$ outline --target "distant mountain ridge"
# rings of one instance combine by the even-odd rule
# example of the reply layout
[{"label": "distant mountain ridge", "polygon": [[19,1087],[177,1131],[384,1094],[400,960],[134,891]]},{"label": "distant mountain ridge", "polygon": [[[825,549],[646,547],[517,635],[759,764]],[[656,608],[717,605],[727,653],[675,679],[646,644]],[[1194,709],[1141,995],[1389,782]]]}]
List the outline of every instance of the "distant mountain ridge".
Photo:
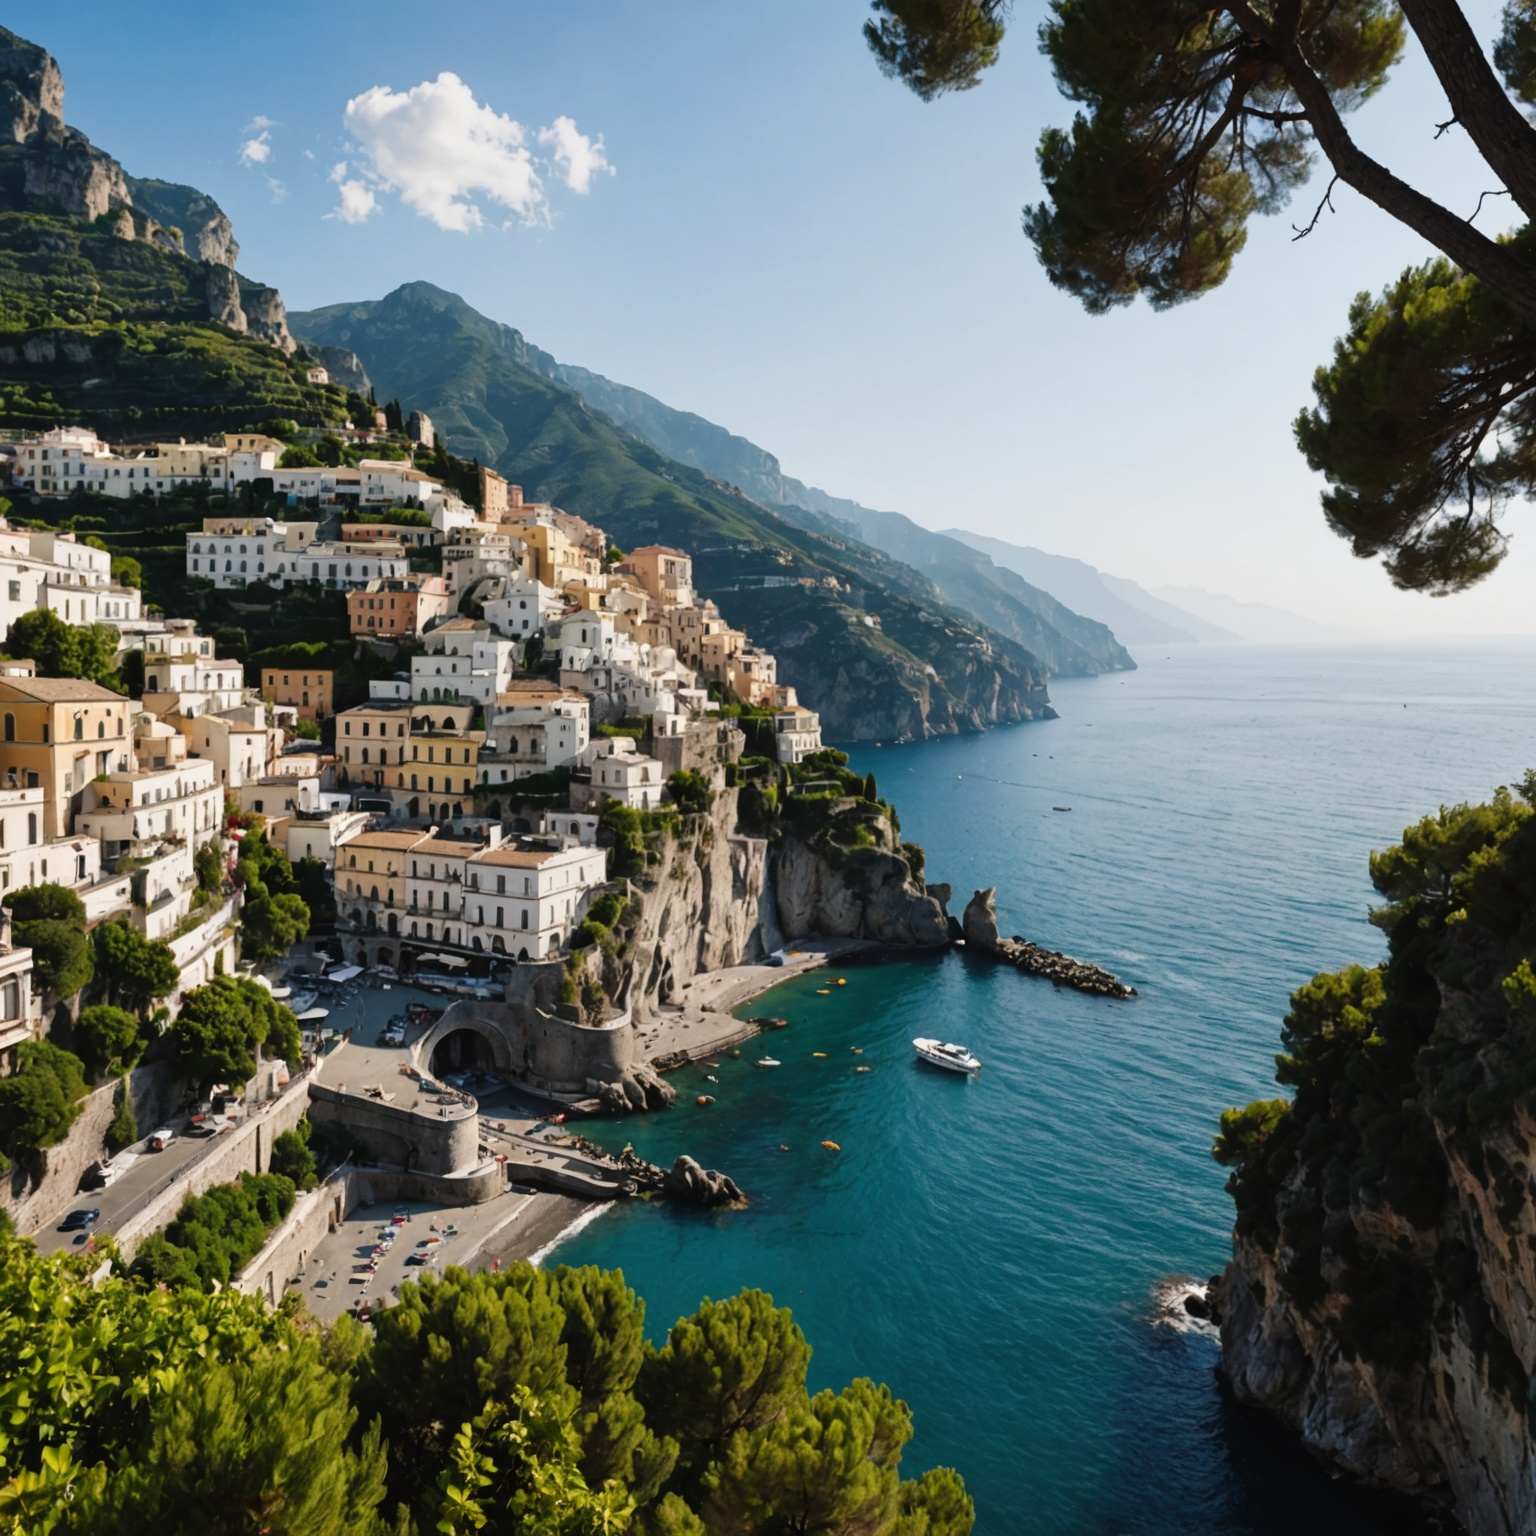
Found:
[{"label": "distant mountain ridge", "polygon": [[1128,643],[1158,644],[1238,639],[1236,634],[1156,597],[1133,581],[1109,575],[1083,561],[960,529],[948,529],[948,536],[988,555],[995,562],[1052,591],[1077,610],[1110,625]]},{"label": "distant mountain ridge", "polygon": [[[623,548],[658,541],[689,549],[699,590],[779,660],[779,676],[821,712],[829,739],[894,741],[982,728],[1052,714],[1046,684],[1049,669],[1034,649],[988,628],[946,600],[928,576],[806,513],[792,520],[690,464],[674,460],[597,409],[559,377],[559,365],[512,328],[481,315],[457,296],[422,281],[404,285],[380,300],[334,305],[289,317],[306,347],[347,349],[381,393],[429,413],[442,439],[458,453],[477,455],[540,499],[553,501],[600,524]],[[1103,670],[1118,659],[1082,654],[1082,671]]]},{"label": "distant mountain ridge", "polygon": [[856,538],[928,575],[948,600],[998,632],[1029,646],[1054,673],[1068,674],[1130,669],[1135,664],[1117,629],[1053,589],[1045,589],[950,536],[926,529],[901,513],[873,510],[851,499],[833,496],[784,473],[775,454],[694,413],[674,409],[649,394],[578,366],[563,364],[534,348],[536,366],[576,391],[590,404],[661,451],[735,487],[801,525]]}]

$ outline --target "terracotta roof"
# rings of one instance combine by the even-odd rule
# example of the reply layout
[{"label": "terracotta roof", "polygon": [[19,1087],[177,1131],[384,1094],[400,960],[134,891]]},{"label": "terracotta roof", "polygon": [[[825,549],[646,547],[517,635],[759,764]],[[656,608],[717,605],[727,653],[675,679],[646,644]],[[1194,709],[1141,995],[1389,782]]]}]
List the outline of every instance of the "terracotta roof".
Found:
[{"label": "terracotta roof", "polygon": [[344,846],[350,849],[369,847],[393,850],[403,850],[412,848],[427,835],[423,833],[414,831],[377,831],[362,834],[349,840]]},{"label": "terracotta roof", "polygon": [[42,702],[114,702],[126,704],[130,702],[126,697],[92,682],[80,679],[6,675],[0,677],[0,684],[23,696]]},{"label": "terracotta roof", "polygon": [[419,854],[438,855],[449,857],[467,858],[483,851],[483,845],[431,837],[415,846],[412,851]]},{"label": "terracotta roof", "polygon": [[499,847],[476,854],[473,861],[479,864],[489,864],[507,867],[537,868],[566,850],[526,850],[513,847]]},{"label": "terracotta roof", "polygon": [[639,555],[659,555],[685,559],[692,559],[687,552],[669,546],[657,545],[646,545],[630,551],[629,558]]}]

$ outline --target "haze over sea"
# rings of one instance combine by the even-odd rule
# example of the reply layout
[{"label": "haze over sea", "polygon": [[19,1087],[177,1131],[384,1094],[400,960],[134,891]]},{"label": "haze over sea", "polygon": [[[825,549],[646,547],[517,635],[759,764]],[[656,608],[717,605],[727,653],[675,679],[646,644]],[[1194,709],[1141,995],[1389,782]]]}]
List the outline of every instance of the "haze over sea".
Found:
[{"label": "haze over sea", "polygon": [[[928,879],[953,882],[957,912],[975,886],[997,885],[1002,928],[1104,963],[1141,990],[1128,1004],[1087,998],[961,957],[844,970],[848,985],[817,996],[830,972],[793,980],[744,1011],[786,1015],[792,1026],[721,1062],[718,1087],[690,1069],[674,1112],[602,1126],[599,1138],[663,1161],[684,1150],[734,1176],[753,1198],[749,1211],[709,1217],[652,1208],[614,1210],[560,1246],[556,1261],[618,1265],[645,1300],[654,1337],[704,1298],[759,1285],[791,1308],[813,1344],[812,1387],[839,1386],[858,1374],[886,1381],[911,1404],[918,1428],[903,1465],[956,1464],[977,1500],[979,1535],[1293,1536],[1301,1521],[1317,1532],[1401,1532],[1402,1520],[1350,1495],[1220,1396],[1213,1339],[1158,1322],[1157,1288],[1171,1275],[1208,1276],[1225,1262],[1232,1214],[1208,1146],[1221,1108],[1276,1093],[1271,1067],[1289,991],[1316,971],[1378,958],[1366,857],[1439,803],[1481,797],[1536,764],[1536,641],[1342,649],[1183,648],[1144,655],[1136,674],[1051,685],[1062,719],[978,736],[853,753],[928,853]],[[922,1033],[964,1042],[985,1061],[971,1083],[914,1065],[909,1040]],[[768,1052],[785,1062],[777,1072],[751,1066]],[[718,1104],[696,1110],[692,1097],[707,1088]]]}]

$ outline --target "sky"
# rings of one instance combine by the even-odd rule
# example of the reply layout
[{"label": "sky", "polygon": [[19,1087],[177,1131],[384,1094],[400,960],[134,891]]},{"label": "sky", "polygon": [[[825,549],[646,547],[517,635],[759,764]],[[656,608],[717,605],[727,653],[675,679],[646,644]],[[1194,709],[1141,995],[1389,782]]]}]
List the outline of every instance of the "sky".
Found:
[{"label": "sky", "polygon": [[[406,280],[432,280],[557,355],[708,417],[776,454],[788,474],[869,505],[1070,555],[1145,584],[1198,587],[1277,605],[1374,636],[1536,633],[1536,513],[1517,505],[1506,522],[1517,537],[1502,570],[1471,593],[1439,600],[1401,593],[1328,530],[1290,428],[1356,294],[1431,254],[1418,238],[1343,187],[1308,239],[1291,237],[1310,216],[1322,181],[1279,216],[1257,221],[1226,285],[1200,301],[1158,314],[1143,305],[1094,318],[1048,284],[1019,228],[1020,208],[1040,193],[1033,153],[1041,128],[1071,119],[1033,39],[1040,0],[1019,0],[1002,60],[978,89],[926,105],[878,72],[860,36],[865,0],[585,0],[461,0],[452,6],[270,0],[258,12],[180,0],[12,0],[6,23],[58,57],[66,85],[65,116],[132,172],[194,184],[220,201],[236,227],[242,273],[280,288],[291,310],[379,297]],[[1413,43],[1389,86],[1351,121],[1361,145],[1425,191],[1468,213],[1489,179],[1457,130],[1435,140],[1434,125],[1451,114]],[[1485,39],[1495,28],[1497,0],[1468,0],[1467,11]],[[1496,231],[1510,214],[1495,198],[1479,224]]]}]

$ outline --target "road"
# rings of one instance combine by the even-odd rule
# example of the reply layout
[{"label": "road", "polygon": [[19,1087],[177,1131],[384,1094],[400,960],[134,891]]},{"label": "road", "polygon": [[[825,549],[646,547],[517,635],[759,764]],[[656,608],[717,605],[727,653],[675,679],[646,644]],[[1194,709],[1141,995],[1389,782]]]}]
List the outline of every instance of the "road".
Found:
[{"label": "road", "polygon": [[[81,1191],[69,1208],[98,1208],[102,1216],[92,1231],[98,1234],[114,1232],[171,1182],[220,1143],[218,1137],[198,1139],[181,1135],[162,1152],[148,1152],[143,1141],[117,1155],[115,1162],[121,1171],[105,1190]],[[49,1253],[85,1245],[78,1233],[61,1233],[55,1229],[61,1217],[33,1235],[39,1251]]]}]

